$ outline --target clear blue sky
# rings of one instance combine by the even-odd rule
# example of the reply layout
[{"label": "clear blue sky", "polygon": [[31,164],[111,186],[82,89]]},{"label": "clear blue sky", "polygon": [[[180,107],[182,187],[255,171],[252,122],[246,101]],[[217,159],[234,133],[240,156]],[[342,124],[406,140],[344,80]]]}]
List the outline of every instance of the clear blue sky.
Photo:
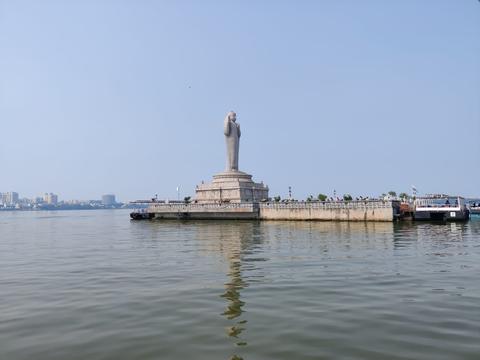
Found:
[{"label": "clear blue sky", "polygon": [[272,195],[286,196],[290,184],[297,199],[320,192],[359,195],[376,195],[389,190],[408,191],[413,183],[422,192],[458,193],[469,196],[480,196],[480,2],[476,0],[430,0],[228,1],[42,1],[0,0],[0,191],[18,191],[21,196],[36,196],[48,191],[58,193],[61,198],[98,198],[104,193],[114,192],[121,201],[153,196],[176,198],[176,186],[180,184],[182,196],[192,195],[196,184],[225,169],[223,118],[230,109],[236,111],[241,125],[240,169],[269,184]]}]

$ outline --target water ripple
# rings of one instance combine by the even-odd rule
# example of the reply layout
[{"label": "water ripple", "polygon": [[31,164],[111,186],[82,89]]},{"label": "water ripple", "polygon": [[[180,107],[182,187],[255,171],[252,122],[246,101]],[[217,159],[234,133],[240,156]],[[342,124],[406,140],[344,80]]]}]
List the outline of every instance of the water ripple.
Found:
[{"label": "water ripple", "polygon": [[266,222],[130,222],[125,211],[0,213],[0,359],[237,359],[477,359],[480,352],[480,264],[480,221],[461,224]]}]

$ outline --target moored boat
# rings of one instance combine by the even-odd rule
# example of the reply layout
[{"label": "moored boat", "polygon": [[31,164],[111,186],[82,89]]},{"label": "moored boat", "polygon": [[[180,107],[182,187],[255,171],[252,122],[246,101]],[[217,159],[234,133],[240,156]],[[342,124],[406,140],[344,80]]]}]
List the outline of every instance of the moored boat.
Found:
[{"label": "moored boat", "polygon": [[470,206],[469,210],[471,215],[480,215],[480,204],[476,205],[478,206]]},{"label": "moored boat", "polygon": [[460,196],[438,195],[434,195],[430,196],[417,198],[414,203],[414,219],[417,220],[444,221],[465,221],[469,219],[469,211],[464,198]]},{"label": "moored boat", "polygon": [[154,215],[155,214],[144,211],[135,211],[130,213],[130,216],[132,220],[147,220],[155,218],[154,217]]}]

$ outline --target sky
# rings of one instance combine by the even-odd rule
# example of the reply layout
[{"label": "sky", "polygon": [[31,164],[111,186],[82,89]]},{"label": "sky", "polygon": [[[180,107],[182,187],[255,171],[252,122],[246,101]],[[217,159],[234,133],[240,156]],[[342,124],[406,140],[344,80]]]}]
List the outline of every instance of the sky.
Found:
[{"label": "sky", "polygon": [[480,197],[480,2],[476,0],[424,0],[212,1],[84,0],[72,1],[0,0],[0,192],[17,191],[21,197],[32,197],[54,191],[61,199],[96,199],[109,192],[124,201],[154,197],[175,199],[180,185],[180,197],[194,195],[195,185],[224,170],[226,153],[222,121],[229,110],[235,111],[242,128],[239,168],[270,187],[270,195],[287,196],[290,185],[295,199],[321,193],[375,196],[388,191],[409,192],[414,184],[420,193],[446,193]]}]

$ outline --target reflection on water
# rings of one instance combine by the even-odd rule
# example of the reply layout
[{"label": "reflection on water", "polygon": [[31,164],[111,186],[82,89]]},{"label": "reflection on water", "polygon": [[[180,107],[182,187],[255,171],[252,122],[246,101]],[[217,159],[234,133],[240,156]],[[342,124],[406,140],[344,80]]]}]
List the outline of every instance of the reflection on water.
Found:
[{"label": "reflection on water", "polygon": [[[245,304],[241,299],[240,290],[246,287],[247,285],[242,278],[241,267],[241,260],[240,258],[241,254],[230,256],[230,270],[228,274],[230,279],[225,285],[225,291],[221,296],[227,300],[227,306],[222,315],[233,322],[233,324],[227,328],[227,335],[233,339],[238,347],[247,345],[246,341],[242,339],[241,335],[245,328],[247,321],[242,319],[241,316],[243,311],[242,308]],[[233,355],[232,359],[242,359],[237,355]]]},{"label": "reflection on water", "polygon": [[[254,281],[261,281],[262,276],[258,274],[259,267],[256,265],[258,261],[264,261],[267,259],[256,256],[255,247],[261,245],[261,236],[259,223],[254,222],[219,222],[215,227],[207,226],[199,226],[198,229],[197,237],[201,239],[215,239],[216,244],[214,246],[228,262],[228,271],[227,275],[228,279],[224,284],[224,291],[220,296],[227,301],[226,307],[221,315],[230,321],[231,325],[226,328],[226,335],[232,340],[235,347],[243,347],[247,346],[247,342],[245,338],[245,331],[247,327],[247,320],[241,316],[244,312],[245,302],[242,301],[241,290],[247,287]],[[232,360],[240,360],[245,358],[238,355],[238,351],[234,350],[234,354],[229,358]],[[251,276],[244,275],[245,272],[250,272],[255,274]]]},{"label": "reflection on water", "polygon": [[[428,222],[419,224],[410,222],[402,222],[394,224],[393,241],[394,249],[400,250],[421,245],[425,251],[434,255],[442,256],[451,253],[450,248],[455,247],[459,249],[463,248],[464,238],[471,235],[471,226],[464,223],[430,223]],[[428,244],[429,248],[424,246]]]},{"label": "reflection on water", "polygon": [[221,315],[231,323],[224,330],[227,336],[231,341],[234,347],[232,359],[244,359],[238,353],[248,345],[246,337],[247,321],[244,316],[246,304],[242,297],[242,290],[263,281],[264,277],[261,264],[269,259],[262,255],[265,236],[265,229],[259,222],[245,221],[234,221],[236,222],[196,223],[196,236],[199,241],[208,243],[207,247],[209,254],[218,253],[224,258],[228,265],[227,280],[223,285],[224,290],[220,297],[226,300],[226,306]]},{"label": "reflection on water", "polygon": [[[242,262],[243,252],[248,245],[248,241],[252,233],[247,231],[251,228],[251,224],[244,224],[236,231],[222,234],[220,240],[229,246],[228,253],[229,269],[228,276],[228,280],[225,284],[225,291],[221,296],[227,300],[227,306],[222,315],[234,323],[225,330],[228,336],[234,340],[237,346],[243,346],[248,345],[246,341],[242,339],[241,335],[245,328],[247,321],[241,318],[243,310],[242,309],[245,304],[241,299],[240,291],[248,285],[242,278]],[[233,355],[231,359],[242,359],[237,355]]]}]

